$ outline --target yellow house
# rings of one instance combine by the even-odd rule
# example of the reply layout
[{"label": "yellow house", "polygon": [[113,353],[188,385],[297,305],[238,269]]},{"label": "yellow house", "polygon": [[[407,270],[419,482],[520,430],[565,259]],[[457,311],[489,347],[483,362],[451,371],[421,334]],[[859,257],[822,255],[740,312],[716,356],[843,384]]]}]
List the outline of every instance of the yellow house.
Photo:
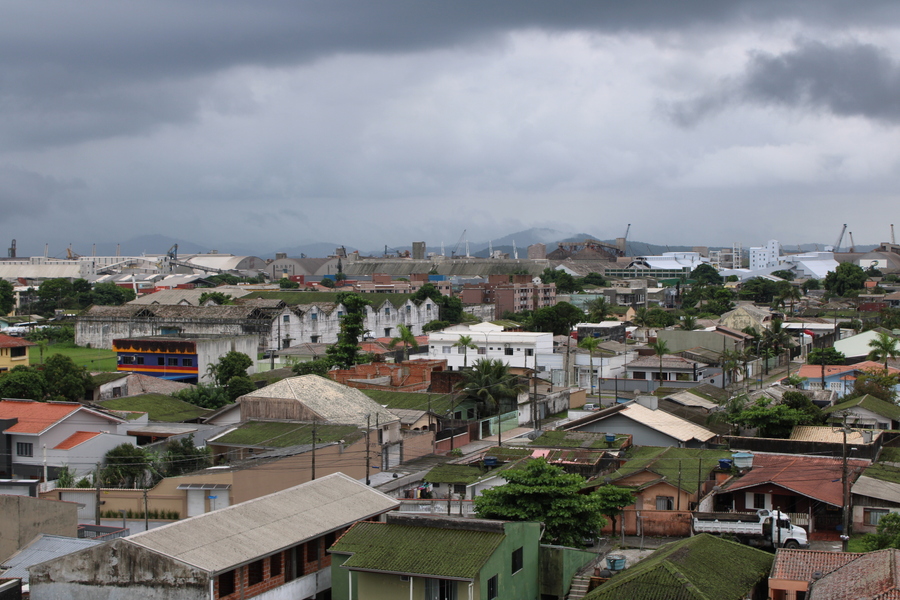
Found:
[{"label": "yellow house", "polygon": [[0,373],[6,372],[16,366],[20,365],[29,366],[28,346],[29,347],[38,345],[23,339],[11,336],[0,334]]}]

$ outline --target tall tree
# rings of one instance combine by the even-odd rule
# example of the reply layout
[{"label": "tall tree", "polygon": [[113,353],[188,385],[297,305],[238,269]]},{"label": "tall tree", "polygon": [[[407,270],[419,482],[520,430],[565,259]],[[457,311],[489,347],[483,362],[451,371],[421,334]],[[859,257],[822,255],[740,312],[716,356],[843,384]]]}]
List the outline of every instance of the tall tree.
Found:
[{"label": "tall tree", "polygon": [[584,316],[583,312],[572,304],[565,302],[560,302],[553,306],[537,309],[532,316],[532,328],[537,331],[551,332],[555,335],[569,335],[573,326],[579,322]]},{"label": "tall tree", "polygon": [[588,322],[601,322],[605,320],[606,316],[610,314],[612,310],[612,307],[605,297],[601,296],[590,301],[585,304],[585,310],[587,314]]},{"label": "tall tree", "polygon": [[473,349],[477,350],[478,346],[472,340],[471,336],[461,334],[457,342],[453,344],[452,348],[453,347],[461,348],[463,352],[464,356],[464,368],[467,368],[467,354],[469,349]]},{"label": "tall tree", "polygon": [[[615,534],[616,526],[616,518],[623,512],[625,507],[629,506],[635,503],[635,498],[632,489],[607,484],[596,489],[596,493],[600,499],[600,505],[599,512],[611,520],[613,534]],[[623,536],[624,534],[624,520],[623,522]]]},{"label": "tall tree", "polygon": [[247,369],[251,367],[253,363],[252,359],[244,353],[232,350],[220,358],[217,363],[208,365],[207,371],[217,386],[225,386],[234,377],[247,377]]},{"label": "tall tree", "polygon": [[372,302],[358,294],[347,292],[342,292],[337,295],[336,302],[344,307],[347,313],[340,318],[340,329],[337,342],[328,348],[326,352],[328,357],[332,359],[335,365],[344,369],[349,368],[358,362],[359,342],[365,331],[364,325],[366,308]]},{"label": "tall tree", "polygon": [[20,366],[13,369],[0,377],[0,397],[14,399],[26,399],[43,401],[47,394],[47,385],[42,373],[36,371],[29,367]]},{"label": "tall tree", "polygon": [[721,285],[723,282],[723,278],[714,267],[708,264],[701,264],[690,273],[689,278],[696,281],[701,282],[707,285]]},{"label": "tall tree", "polygon": [[546,542],[565,546],[584,547],[584,539],[594,537],[606,523],[601,510],[605,506],[597,493],[582,494],[585,479],[579,475],[565,473],[563,469],[549,464],[542,458],[529,460],[522,469],[508,469],[501,475],[508,483],[483,491],[474,501],[476,514],[481,518],[517,521],[535,521],[544,523]]},{"label": "tall tree", "polygon": [[594,337],[584,337],[578,344],[579,347],[589,351],[590,374],[589,372],[591,395],[594,396],[594,378],[593,357],[599,346],[600,340]]},{"label": "tall tree", "polygon": [[869,341],[868,347],[872,349],[867,356],[868,360],[883,361],[885,371],[888,371],[888,359],[895,358],[900,354],[900,346],[898,346],[898,339],[884,332],[878,332],[876,338]]},{"label": "tall tree", "polygon": [[459,389],[469,397],[477,401],[483,414],[503,413],[515,409],[517,396],[523,388],[516,376],[509,372],[508,366],[499,359],[479,359],[473,363],[473,368],[462,372],[462,379],[458,385]]},{"label": "tall tree", "polygon": [[0,314],[4,315],[8,315],[15,309],[15,294],[13,285],[5,280],[0,280]]},{"label": "tall tree", "polygon": [[697,317],[692,315],[686,315],[682,317],[680,324],[681,329],[689,331],[698,329],[699,325],[697,321]]},{"label": "tall tree", "polygon": [[86,369],[77,365],[70,357],[60,354],[54,354],[44,362],[42,374],[46,382],[47,395],[50,400],[80,401],[84,399],[86,390],[90,388],[92,384],[90,377]]},{"label": "tall tree", "polygon": [[408,360],[408,354],[409,348],[418,349],[419,346],[415,336],[407,326],[402,323],[398,325],[398,336],[392,338],[388,345],[389,349],[394,349],[399,344],[403,343],[403,352],[404,360]]},{"label": "tall tree", "polygon": [[657,338],[657,341],[647,345],[655,352],[659,359],[659,385],[663,386],[663,357],[670,352],[670,349],[665,341]]},{"label": "tall tree", "polygon": [[845,262],[839,264],[835,271],[828,272],[824,280],[824,286],[827,291],[837,296],[844,296],[853,291],[863,289],[867,276],[863,269],[857,265],[849,262]]}]

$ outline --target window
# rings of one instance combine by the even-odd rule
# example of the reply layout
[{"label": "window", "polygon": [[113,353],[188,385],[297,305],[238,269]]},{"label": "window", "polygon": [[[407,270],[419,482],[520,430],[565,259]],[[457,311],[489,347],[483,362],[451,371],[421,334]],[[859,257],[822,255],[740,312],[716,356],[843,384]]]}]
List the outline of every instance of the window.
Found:
[{"label": "window", "polygon": [[337,317],[339,318],[343,316],[344,315],[343,311],[339,310],[338,312],[337,310]]},{"label": "window", "polygon": [[290,323],[290,315],[286,315],[288,314],[284,315],[283,316],[283,322],[286,323]]},{"label": "window", "polygon": [[11,358],[23,357],[27,355],[27,351],[26,347],[15,347],[11,349]]},{"label": "window", "polygon": [[264,578],[264,558],[251,563],[247,566],[248,574],[248,585],[252,586],[262,582]]},{"label": "window", "polygon": [[312,312],[311,314],[310,312],[310,319],[313,321],[317,321],[318,315],[316,312]]},{"label": "window", "polygon": [[487,351],[487,349],[488,348],[479,346],[477,352],[480,355],[486,355]]},{"label": "window", "polygon": [[385,307],[384,311],[384,315],[386,316],[390,316],[391,312],[390,311],[390,307]]},{"label": "window", "polygon": [[759,493],[753,493],[753,508],[761,509],[765,509],[765,494]]},{"label": "window", "polygon": [[442,348],[442,352],[443,354],[447,354],[451,353],[452,347],[453,346],[443,346]]},{"label": "window", "polygon": [[385,328],[385,337],[389,337],[391,336],[392,328]]},{"label": "window", "polygon": [[467,489],[466,484],[454,484],[454,493],[458,494],[464,497],[466,493]]},{"label": "window", "polygon": [[136,356],[138,357],[135,357],[135,364],[142,365],[144,364],[144,357],[140,356]]},{"label": "window", "polygon": [[165,364],[165,357],[158,357],[157,362],[158,365],[160,366],[164,366]]},{"label": "window", "polygon": [[511,573],[515,574],[523,568],[523,548],[521,547],[512,552],[512,562]]},{"label": "window", "polygon": [[171,357],[167,359],[168,361],[168,366],[178,366],[178,358],[176,357]]},{"label": "window", "polygon": [[530,357],[534,355],[534,349],[530,348],[529,348],[525,350],[525,352],[526,356]]},{"label": "window", "polygon": [[512,356],[513,354],[514,353],[512,348],[505,348],[505,350],[504,354],[507,356]]},{"label": "window", "polygon": [[425,579],[425,600],[457,600],[456,588],[457,586],[455,581],[438,579]]},{"label": "window", "polygon": [[16,442],[16,452],[18,456],[25,457],[33,457],[33,443]]},{"label": "window", "polygon": [[426,311],[429,312],[431,311],[432,304],[426,304]]},{"label": "window", "polygon": [[134,357],[132,356],[122,356],[121,359],[122,364],[129,365],[135,364],[134,363]]},{"label": "window", "polygon": [[466,346],[458,346],[457,349],[457,353],[460,354],[466,354],[467,348]]},{"label": "window", "polygon": [[218,576],[218,592],[217,596],[220,598],[233,594],[235,591],[235,572],[232,570]]},{"label": "window", "polygon": [[311,343],[318,343],[319,341],[319,337],[321,336],[310,336],[310,339]]},{"label": "window", "polygon": [[866,508],[864,511],[864,525],[876,526],[878,525],[882,517],[890,513],[885,509],[873,509]]},{"label": "window", "polygon": [[411,306],[408,305],[404,308],[406,308],[406,312],[408,316],[409,315],[411,314]]},{"label": "window", "polygon": [[273,577],[280,576],[282,571],[282,552],[274,555],[269,558],[270,564],[270,576]]},{"label": "window", "polygon": [[319,555],[319,543],[318,539],[306,543],[306,563],[314,562],[318,561]]},{"label": "window", "polygon": [[186,367],[192,367],[193,365],[193,359],[189,358],[184,358],[182,361],[182,365]]},{"label": "window", "polygon": [[489,579],[487,583],[487,599],[492,600],[498,597],[499,590],[498,581],[498,577],[499,576],[495,575]]},{"label": "window", "polygon": [[674,497],[664,496],[656,496],[656,510],[674,510]]}]

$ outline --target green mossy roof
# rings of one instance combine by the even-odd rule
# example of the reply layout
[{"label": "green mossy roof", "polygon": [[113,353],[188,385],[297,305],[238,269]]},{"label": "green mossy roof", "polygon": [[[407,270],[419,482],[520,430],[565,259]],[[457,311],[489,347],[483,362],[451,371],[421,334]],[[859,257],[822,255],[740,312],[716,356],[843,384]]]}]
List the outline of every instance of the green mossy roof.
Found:
[{"label": "green mossy roof", "polygon": [[94,389],[104,384],[127,377],[130,373],[126,372],[103,372],[91,376],[91,381]]},{"label": "green mossy roof", "polygon": [[[242,299],[275,299],[283,301],[289,306],[320,303],[337,303],[337,296],[340,292],[306,291],[295,292],[287,291],[256,291],[242,297]],[[381,307],[386,301],[397,307],[402,306],[408,299],[412,298],[412,294],[399,294],[365,293],[360,295],[371,302],[371,306],[375,308]]]},{"label": "green mossy roof", "polygon": [[888,418],[892,420],[900,420],[900,406],[885,401],[867,394],[827,408],[822,412],[829,414],[856,407],[861,407],[874,413]]},{"label": "green mossy roof", "polygon": [[624,598],[631,600],[741,600],[755,585],[768,576],[775,556],[760,550],[706,534],[701,534],[683,540],[667,544],[642,561],[616,575],[610,580],[585,596],[585,600],[618,600]]},{"label": "green mossy roof", "polygon": [[[706,481],[710,472],[717,467],[720,459],[731,458],[732,451],[667,447],[636,447],[626,452],[627,462],[611,475],[610,479],[614,482],[639,472],[648,470],[662,477],[666,477],[667,482],[676,487],[680,485],[681,490],[691,493],[696,493],[702,481]],[[698,459],[700,463],[698,470]]]},{"label": "green mossy roof", "polygon": [[539,447],[562,448],[607,449],[617,449],[628,440],[628,435],[616,435],[616,440],[611,444],[605,441],[605,433],[566,431],[545,431],[529,445]]},{"label": "green mossy roof", "polygon": [[273,370],[264,371],[255,373],[249,376],[250,380],[255,382],[260,381],[265,381],[267,386],[289,377],[293,377],[296,375],[291,368],[284,367],[286,368],[277,368]]},{"label": "green mossy roof", "polygon": [[[251,421],[216,439],[210,443],[269,448],[283,448],[300,445],[312,444],[312,435],[313,425],[309,423],[267,422]],[[347,444],[364,434],[354,426],[318,424],[316,434],[319,443],[329,443],[344,440]]]},{"label": "green mossy roof", "polygon": [[430,483],[465,484],[473,483],[481,478],[486,472],[478,467],[464,465],[450,464],[443,464],[433,468],[424,476],[424,481]]},{"label": "green mossy roof", "polygon": [[879,458],[879,462],[873,464],[864,470],[863,475],[877,479],[894,483],[900,483],[900,467],[893,465],[900,464],[900,448],[883,447]]},{"label": "green mossy roof", "polygon": [[202,416],[212,411],[188,403],[173,397],[162,394],[151,394],[133,396],[113,399],[98,402],[97,404],[108,410],[146,412],[150,421],[165,422],[181,422]]},{"label": "green mossy roof", "polygon": [[332,552],[349,553],[353,555],[342,565],[346,568],[438,577],[453,577],[474,580],[506,536],[502,533],[366,522],[359,522],[343,535],[332,548]]}]

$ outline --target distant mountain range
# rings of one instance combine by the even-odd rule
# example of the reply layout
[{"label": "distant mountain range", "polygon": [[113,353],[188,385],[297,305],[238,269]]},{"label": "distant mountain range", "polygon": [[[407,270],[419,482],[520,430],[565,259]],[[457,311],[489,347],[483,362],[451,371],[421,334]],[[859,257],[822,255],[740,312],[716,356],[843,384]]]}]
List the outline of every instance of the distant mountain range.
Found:
[{"label": "distant mountain range", "polygon": [[[179,255],[207,253],[211,250],[238,255],[250,255],[262,258],[274,258],[277,253],[284,253],[291,257],[324,257],[334,254],[335,250],[343,245],[348,253],[358,248],[335,242],[318,242],[269,250],[244,243],[237,243],[230,246],[213,248],[187,240],[177,239],[157,234],[139,236],[121,243],[97,243],[95,253],[99,256],[112,256],[118,254],[125,256],[135,256],[143,254],[163,254],[177,243]],[[492,240],[468,243],[470,255],[476,257],[488,257],[491,248],[514,256],[514,246],[520,258],[527,258],[527,246],[537,243],[546,244],[548,253],[553,251],[560,242],[578,242],[599,237],[586,233],[574,233],[545,228],[532,228]],[[626,242],[627,256],[648,255],[659,255],[665,252],[693,251],[694,246],[667,246],[632,240]],[[824,249],[825,244],[803,244],[799,246],[784,246],[785,253],[806,252]],[[387,253],[395,255],[399,252],[412,251],[411,245],[387,247]],[[73,246],[73,252],[84,255],[91,255],[92,247]],[[385,252],[385,246],[375,250],[361,251],[361,255],[382,256]],[[856,245],[856,252],[867,252],[875,249],[877,245]],[[442,252],[449,257],[454,250],[455,241],[452,246],[445,244]],[[441,246],[428,245],[427,252],[441,254]],[[462,240],[457,251],[459,255],[465,254],[466,240]],[[601,239],[599,241],[614,245],[615,239]],[[709,246],[712,251],[723,246]],[[847,250],[846,245],[840,249]]]}]

